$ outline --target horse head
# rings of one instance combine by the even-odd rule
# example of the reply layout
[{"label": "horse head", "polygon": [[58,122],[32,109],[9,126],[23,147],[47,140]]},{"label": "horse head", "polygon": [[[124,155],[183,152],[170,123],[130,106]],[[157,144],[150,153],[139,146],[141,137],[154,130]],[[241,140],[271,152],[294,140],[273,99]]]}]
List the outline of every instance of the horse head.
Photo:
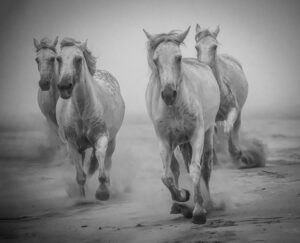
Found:
[{"label": "horse head", "polygon": [[67,99],[71,97],[74,86],[82,80],[83,76],[87,73],[86,70],[89,70],[90,74],[93,75],[95,71],[96,63],[96,59],[92,56],[90,52],[87,48],[87,41],[82,43],[71,38],[66,38],[61,41],[61,50],[60,54],[56,58],[59,65],[59,77],[58,88],[60,92],[60,96],[64,99]]},{"label": "horse head", "polygon": [[148,61],[152,72],[156,73],[161,85],[161,96],[166,105],[171,105],[176,101],[177,94],[182,78],[181,64],[182,56],[180,49],[180,46],[183,42],[189,32],[190,26],[187,30],[180,33],[173,31],[166,34],[162,34],[152,35],[144,30],[145,34],[148,39]]},{"label": "horse head", "polygon": [[40,85],[41,90],[46,91],[50,89],[51,82],[54,82],[55,78],[55,74],[56,70],[55,68],[56,46],[58,41],[58,37],[57,36],[53,42],[49,39],[45,37],[46,38],[42,38],[40,42],[38,40],[34,39],[33,38],[34,45],[36,52],[36,57],[35,59],[38,66],[39,74],[40,72],[40,76],[39,87]]},{"label": "horse head", "polygon": [[215,31],[210,31],[207,29],[201,29],[200,25],[198,23],[196,26],[196,32],[195,39],[196,43],[195,47],[197,52],[197,59],[202,62],[211,66],[212,65],[214,64],[218,45],[217,36],[220,30],[219,26],[218,25]]}]

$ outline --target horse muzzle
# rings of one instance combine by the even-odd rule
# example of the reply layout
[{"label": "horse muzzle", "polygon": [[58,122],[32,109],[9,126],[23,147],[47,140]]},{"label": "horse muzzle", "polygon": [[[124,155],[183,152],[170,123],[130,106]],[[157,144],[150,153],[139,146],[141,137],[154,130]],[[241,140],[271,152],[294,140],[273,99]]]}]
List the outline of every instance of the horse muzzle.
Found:
[{"label": "horse muzzle", "polygon": [[171,85],[167,85],[161,93],[161,96],[166,105],[170,106],[174,104],[175,101],[177,96],[177,92]]},{"label": "horse muzzle", "polygon": [[59,83],[57,86],[59,90],[60,94],[60,97],[64,99],[69,99],[71,97],[73,88],[73,85],[70,81],[69,83],[65,83],[63,84]]},{"label": "horse muzzle", "polygon": [[39,82],[39,87],[40,87],[42,91],[48,91],[50,88],[50,81],[46,80],[42,80],[42,78]]}]

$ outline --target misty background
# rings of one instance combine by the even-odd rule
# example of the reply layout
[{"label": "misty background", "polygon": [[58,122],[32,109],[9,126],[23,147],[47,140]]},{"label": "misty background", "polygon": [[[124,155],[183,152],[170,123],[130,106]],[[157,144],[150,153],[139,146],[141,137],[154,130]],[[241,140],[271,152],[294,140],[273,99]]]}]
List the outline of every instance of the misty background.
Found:
[{"label": "misty background", "polygon": [[299,46],[300,34],[300,4],[298,0],[278,1],[274,0],[238,1],[233,0],[219,1],[120,1],[73,1],[69,0],[59,1],[7,1],[1,0],[0,17],[0,51],[1,55],[0,68],[0,112],[3,122],[24,121],[31,118],[34,113],[42,116],[37,105],[37,95],[39,75],[35,61],[35,53],[32,38],[40,39],[45,36],[51,39],[58,35],[60,40],[65,37],[73,37],[81,42],[88,38],[88,46],[94,55],[98,57],[97,67],[111,72],[119,81],[126,105],[126,115],[139,115],[147,118],[144,96],[149,74],[146,58],[146,38],[142,30],[144,28],[152,34],[166,32],[175,29],[184,30],[191,24],[191,30],[182,47],[183,56],[190,57],[196,57],[196,52],[194,46],[195,24],[199,23],[201,27],[209,27],[214,30],[219,23],[221,30],[218,37],[221,44],[218,49],[220,53],[225,53],[235,56],[242,64],[249,83],[249,94],[245,107],[244,116],[251,115],[266,114],[270,116],[299,116],[300,106],[299,90],[300,50]]}]

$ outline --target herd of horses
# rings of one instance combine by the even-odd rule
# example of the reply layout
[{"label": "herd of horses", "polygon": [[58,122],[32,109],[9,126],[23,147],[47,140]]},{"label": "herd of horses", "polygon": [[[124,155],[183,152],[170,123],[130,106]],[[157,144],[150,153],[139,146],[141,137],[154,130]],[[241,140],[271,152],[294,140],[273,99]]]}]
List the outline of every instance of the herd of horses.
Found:
[{"label": "herd of horses", "polygon": [[[195,37],[197,54],[197,58],[182,58],[180,47],[188,34],[190,27],[184,32],[174,31],[161,34],[151,34],[144,30],[147,40],[148,62],[151,73],[150,78],[146,91],[146,107],[157,136],[164,172],[162,176],[162,181],[169,190],[174,201],[185,202],[189,200],[190,194],[188,190],[179,187],[178,182],[180,173],[178,161],[180,156],[184,160],[186,168],[192,179],[194,190],[194,207],[191,215],[194,223],[201,224],[206,222],[207,211],[213,208],[209,188],[209,183],[213,160],[216,155],[214,151],[215,127],[217,122],[222,122],[224,130],[228,135],[228,146],[233,162],[240,168],[249,168],[258,166],[257,162],[241,150],[239,143],[239,130],[241,123],[241,112],[248,93],[248,84],[241,65],[236,59],[230,56],[217,54],[219,26],[215,31],[203,29],[197,24]],[[109,200],[110,173],[112,158],[116,144],[116,137],[123,121],[125,110],[125,104],[121,94],[118,82],[114,76],[105,70],[96,70],[96,59],[88,48],[86,42],[80,42],[70,38],[64,38],[60,43],[60,51],[57,50],[58,37],[53,41],[45,37],[39,41],[34,39],[37,63],[40,76],[38,95],[38,103],[41,110],[53,132],[57,134],[67,149],[70,160],[76,169],[76,178],[81,196],[85,197],[85,186],[87,175],[91,175],[99,169],[99,186],[95,195],[98,200]],[[85,150],[92,147],[88,171],[84,172],[83,165],[85,157]]]}]

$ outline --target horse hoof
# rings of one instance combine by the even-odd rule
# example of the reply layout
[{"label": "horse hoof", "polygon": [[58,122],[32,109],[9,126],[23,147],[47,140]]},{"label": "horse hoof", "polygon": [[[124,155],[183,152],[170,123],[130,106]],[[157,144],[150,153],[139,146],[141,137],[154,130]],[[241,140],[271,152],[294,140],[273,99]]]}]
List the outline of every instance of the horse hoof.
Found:
[{"label": "horse hoof", "polygon": [[172,198],[174,201],[181,202],[185,202],[189,201],[190,197],[190,193],[189,191],[185,189],[181,189],[181,190],[176,193],[175,195],[175,192],[173,196],[172,194]]},{"label": "horse hoof", "polygon": [[183,207],[182,210],[182,215],[186,218],[192,218],[193,217],[192,210],[188,207]]},{"label": "horse hoof", "polygon": [[95,197],[99,200],[104,201],[108,200],[110,196],[109,191],[106,186],[107,185],[100,185],[96,192]]},{"label": "horse hoof", "polygon": [[181,214],[186,218],[192,218],[192,210],[193,212],[192,208],[187,205],[183,204],[173,203],[172,207],[171,208],[170,214]]},{"label": "horse hoof", "polygon": [[196,224],[205,224],[206,222],[206,214],[200,213],[202,214],[193,215],[192,220],[193,223]]},{"label": "horse hoof", "polygon": [[185,192],[185,196],[182,197],[183,200],[180,201],[183,202],[189,201],[190,197],[190,192],[188,190],[184,189],[182,189],[181,192],[184,191]]},{"label": "horse hoof", "polygon": [[170,214],[181,214],[182,211],[181,206],[181,205],[177,203],[173,203],[172,207],[171,208]]}]

